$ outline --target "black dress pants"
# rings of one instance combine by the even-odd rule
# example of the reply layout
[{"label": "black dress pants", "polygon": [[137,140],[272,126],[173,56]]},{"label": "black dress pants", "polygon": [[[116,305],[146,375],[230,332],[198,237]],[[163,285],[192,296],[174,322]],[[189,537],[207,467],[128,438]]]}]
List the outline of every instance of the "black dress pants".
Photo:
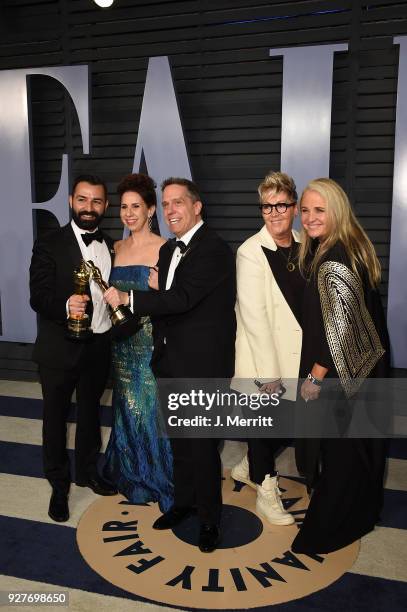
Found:
[{"label": "black dress pants", "polygon": [[[220,440],[207,438],[170,438],[173,457],[174,499],[174,507],[185,507],[196,506],[198,515],[202,524],[220,524],[222,505],[222,475],[220,454],[218,449]],[[156,379],[170,379],[174,378],[167,354],[165,349],[152,364],[153,371]],[[171,384],[159,385],[160,402],[164,423],[167,422],[168,413],[167,409],[169,393],[178,391],[175,381],[173,387]],[[170,435],[171,427],[167,429]]]},{"label": "black dress pants", "polygon": [[248,439],[248,457],[249,463],[250,479],[257,484],[262,484],[262,483],[267,473],[273,475],[275,472],[275,455],[279,449],[287,441],[276,438],[258,438],[256,439]]},{"label": "black dress pants", "polygon": [[197,506],[198,516],[202,524],[220,524],[222,504],[221,485],[221,462],[218,448],[220,440],[216,439],[188,438],[173,438],[171,443],[174,465],[174,506],[179,507]]},{"label": "black dress pants", "polygon": [[78,364],[72,369],[51,368],[40,365],[39,370],[43,396],[43,456],[44,474],[53,487],[68,490],[71,478],[69,457],[66,447],[66,425],[71,403],[72,394],[76,389],[77,417],[75,444],[75,481],[84,481],[97,474],[97,461],[101,445],[100,422],[99,413],[101,396],[105,388],[110,362],[110,333],[95,334],[91,340],[85,344]]},{"label": "black dress pants", "polygon": [[[263,407],[256,412],[256,416],[273,417],[274,421],[273,429],[275,432],[276,437],[268,438],[269,437],[247,438],[250,479],[257,484],[262,484],[266,474],[275,475],[275,457],[278,450],[289,443],[289,439],[282,437],[292,430],[291,424],[293,417],[294,402],[288,400],[280,399],[278,407],[272,409]],[[249,417],[253,417],[253,412],[246,410],[244,412],[245,416]]]}]

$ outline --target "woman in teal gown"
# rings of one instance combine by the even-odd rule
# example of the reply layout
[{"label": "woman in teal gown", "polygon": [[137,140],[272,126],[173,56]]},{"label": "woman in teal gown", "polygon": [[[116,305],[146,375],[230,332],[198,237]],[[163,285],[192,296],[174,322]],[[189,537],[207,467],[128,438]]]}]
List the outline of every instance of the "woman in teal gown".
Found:
[{"label": "woman in teal gown", "polygon": [[[167,511],[173,504],[172,458],[169,440],[162,436],[156,382],[149,366],[153,347],[151,322],[149,317],[142,317],[140,330],[128,339],[113,342],[112,353],[114,383],[112,404],[113,422],[110,439],[105,455],[105,473],[123,495],[132,503],[158,502],[162,512]],[[128,238],[115,243],[115,259],[110,278],[110,284],[123,291],[134,289],[149,291],[148,280],[150,268],[156,264],[160,247],[166,241],[150,231],[151,218],[154,213],[156,202],[154,183],[150,177],[142,174],[133,174],[124,178],[117,188],[121,199],[120,218],[131,233]]]}]

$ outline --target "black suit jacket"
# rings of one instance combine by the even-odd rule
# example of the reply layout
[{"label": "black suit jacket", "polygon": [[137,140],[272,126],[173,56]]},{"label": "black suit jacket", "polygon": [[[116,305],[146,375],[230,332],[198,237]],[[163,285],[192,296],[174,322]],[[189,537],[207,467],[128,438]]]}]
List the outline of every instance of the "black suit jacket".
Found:
[{"label": "black suit jacket", "polygon": [[228,378],[233,376],[234,366],[236,322],[234,309],[236,292],[235,260],[230,247],[214,232],[204,224],[195,233],[175,272],[174,280],[170,289],[164,290],[172,253],[169,243],[165,243],[160,249],[159,260],[159,285],[161,290],[148,292],[134,291],[133,296],[135,313],[141,315],[150,315],[153,321],[154,349],[152,360],[152,367],[156,376],[176,378]]},{"label": "black suit jacket", "polygon": [[[68,299],[74,292],[73,270],[81,264],[82,256],[77,240],[70,223],[65,226],[49,233],[45,236],[36,240],[34,244],[30,270],[30,305],[39,315],[39,325],[38,334],[33,353],[33,359],[41,365],[53,368],[72,368],[79,364],[84,348],[84,342],[72,341],[65,338],[66,324],[66,303]],[[113,241],[104,234],[104,238],[107,244],[111,256],[113,256]],[[87,312],[91,317],[92,305],[90,300]]]}]

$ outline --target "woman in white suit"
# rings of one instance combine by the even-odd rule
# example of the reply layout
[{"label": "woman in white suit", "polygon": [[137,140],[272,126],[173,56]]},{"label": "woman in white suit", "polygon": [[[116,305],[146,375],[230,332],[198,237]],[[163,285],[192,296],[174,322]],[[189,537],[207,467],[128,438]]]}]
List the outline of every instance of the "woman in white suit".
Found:
[{"label": "woman in white suit", "polygon": [[[274,172],[267,175],[259,186],[260,209],[264,222],[262,229],[243,243],[237,251],[237,301],[236,305],[237,325],[235,375],[232,387],[244,393],[285,393],[280,405],[281,409],[286,400],[295,402],[301,352],[302,333],[301,326],[301,309],[304,281],[298,269],[298,257],[299,245],[297,232],[291,229],[297,212],[297,195],[294,180],[284,173]],[[278,476],[275,470],[274,455],[283,442],[275,438],[248,439],[248,454],[231,470],[232,477],[257,489],[256,511],[273,524],[286,525],[294,523],[294,518],[283,508],[278,487]]]}]

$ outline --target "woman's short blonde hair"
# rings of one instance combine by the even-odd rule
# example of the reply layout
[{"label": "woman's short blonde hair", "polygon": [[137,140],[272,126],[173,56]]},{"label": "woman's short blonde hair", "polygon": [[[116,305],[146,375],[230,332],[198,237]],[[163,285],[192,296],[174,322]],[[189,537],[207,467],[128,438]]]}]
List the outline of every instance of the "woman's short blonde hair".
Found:
[{"label": "woman's short blonde hair", "polygon": [[291,177],[285,173],[276,171],[268,173],[258,187],[258,191],[260,203],[263,203],[269,192],[275,193],[286,192],[292,202],[297,202],[298,198],[295,182],[292,177]]}]

